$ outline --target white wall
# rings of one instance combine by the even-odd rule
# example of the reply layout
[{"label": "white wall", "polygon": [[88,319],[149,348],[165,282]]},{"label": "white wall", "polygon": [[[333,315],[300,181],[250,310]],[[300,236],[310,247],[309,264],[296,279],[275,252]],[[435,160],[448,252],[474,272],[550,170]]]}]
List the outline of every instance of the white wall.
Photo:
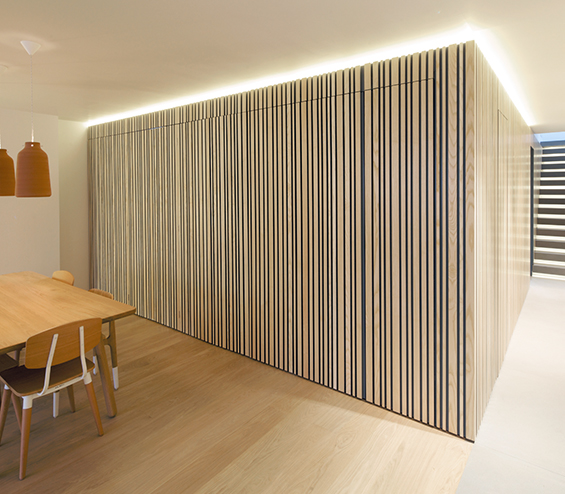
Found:
[{"label": "white wall", "polygon": [[[47,198],[30,198],[0,197],[0,274],[30,270],[49,276],[59,268],[60,261],[59,218],[59,168],[58,117],[34,113],[35,141],[40,142],[42,149],[48,154],[52,192],[52,196]],[[16,161],[18,153],[31,138],[31,118],[28,112],[0,109],[0,130],[2,137],[2,147],[8,150],[8,154]]]},{"label": "white wall", "polygon": [[59,120],[59,161],[60,211],[60,268],[70,271],[75,276],[75,286],[86,289],[90,288],[89,279],[89,238],[88,205],[87,152],[87,129],[83,123]]}]

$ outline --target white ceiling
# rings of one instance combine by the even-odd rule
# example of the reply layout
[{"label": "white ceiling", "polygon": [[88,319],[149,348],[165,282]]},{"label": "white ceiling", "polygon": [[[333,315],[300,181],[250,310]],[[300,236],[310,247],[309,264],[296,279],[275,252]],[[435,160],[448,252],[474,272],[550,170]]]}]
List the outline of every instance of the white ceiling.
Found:
[{"label": "white ceiling", "polygon": [[0,12],[0,64],[8,67],[0,75],[0,107],[29,111],[29,57],[20,44],[20,40],[33,40],[43,45],[34,57],[34,108],[36,112],[57,115],[62,119],[84,121],[265,76],[378,49],[457,28],[469,22],[496,40],[531,113],[534,132],[565,131],[565,101],[563,97],[565,78],[565,53],[565,0],[545,0],[535,3],[530,0],[399,0],[384,2],[372,0],[269,0],[212,0],[196,2],[172,0],[3,0]]}]

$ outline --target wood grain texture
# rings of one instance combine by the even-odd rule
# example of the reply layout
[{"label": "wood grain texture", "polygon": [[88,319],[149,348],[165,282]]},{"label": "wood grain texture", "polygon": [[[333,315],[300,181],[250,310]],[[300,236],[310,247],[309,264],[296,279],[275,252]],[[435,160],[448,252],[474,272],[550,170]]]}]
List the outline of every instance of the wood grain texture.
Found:
[{"label": "wood grain texture", "polygon": [[474,439],[527,288],[526,197],[524,150],[531,135],[473,41],[240,94],[90,128],[90,146],[93,283],[138,307],[138,313],[196,337],[452,433]]},{"label": "wood grain texture", "polygon": [[[50,398],[35,400],[27,477],[24,483],[18,480],[19,428],[12,408],[8,413],[0,455],[0,491],[9,493],[56,491],[62,493],[89,491],[95,493],[140,492],[224,492],[277,493],[300,492],[391,492],[454,493],[472,447],[469,442],[423,425],[343,394],[205,343],[139,317],[129,317],[115,322],[120,342],[120,413],[114,419],[102,418],[105,435],[98,438],[93,431],[87,397],[80,386],[75,392],[77,411],[71,414],[64,399],[59,420],[52,420]],[[96,375],[93,381],[96,394],[100,397],[100,383]]]},{"label": "wood grain texture", "polygon": [[5,353],[23,346],[27,339],[40,333],[58,326],[87,318],[100,318],[106,322],[135,313],[135,308],[117,301],[111,300],[33,272],[20,272],[0,276],[0,352]]},{"label": "wood grain texture", "polygon": [[467,49],[471,56],[467,65],[468,77],[474,72],[474,110],[466,113],[474,122],[474,165],[467,190],[468,200],[474,197],[473,212],[467,205],[467,211],[476,227],[468,233],[475,236],[475,242],[471,243],[474,278],[474,290],[470,285],[466,296],[474,298],[474,304],[468,305],[468,349],[473,351],[473,366],[470,370],[474,383],[467,398],[468,408],[472,415],[466,426],[473,428],[468,434],[474,435],[478,429],[496,379],[499,373],[510,338],[529,286],[529,189],[530,150],[533,135],[508,97],[482,54],[474,44],[468,44]]}]

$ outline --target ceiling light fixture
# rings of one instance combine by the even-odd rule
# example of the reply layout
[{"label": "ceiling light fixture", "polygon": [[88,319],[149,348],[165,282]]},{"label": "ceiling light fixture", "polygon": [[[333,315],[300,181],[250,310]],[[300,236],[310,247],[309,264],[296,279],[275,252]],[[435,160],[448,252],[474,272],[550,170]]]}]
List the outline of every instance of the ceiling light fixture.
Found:
[{"label": "ceiling light fixture", "polygon": [[[7,154],[7,150],[2,148],[1,141],[1,132],[0,135],[0,196],[15,196],[15,176],[13,159]],[[0,65],[0,73],[7,69],[4,65]]]},{"label": "ceiling light fixture", "polygon": [[24,48],[30,56],[30,74],[31,96],[31,142],[26,142],[24,147],[18,154],[17,159],[16,182],[16,197],[47,197],[51,196],[51,189],[49,173],[48,157],[46,153],[42,150],[39,142],[35,142],[34,137],[33,102],[33,56],[37,51],[41,45],[32,41],[20,41]]}]

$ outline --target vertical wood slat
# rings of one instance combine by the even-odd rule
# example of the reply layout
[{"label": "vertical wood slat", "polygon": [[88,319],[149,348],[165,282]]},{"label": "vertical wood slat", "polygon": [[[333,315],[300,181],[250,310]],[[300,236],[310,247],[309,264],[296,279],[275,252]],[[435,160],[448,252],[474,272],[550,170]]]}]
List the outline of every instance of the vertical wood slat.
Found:
[{"label": "vertical wood slat", "polygon": [[[523,135],[529,133],[473,42],[468,43],[390,60],[91,128],[89,142],[91,184],[92,282],[138,308],[138,313],[191,335],[463,437],[474,439],[527,288],[523,220],[529,216],[525,206],[528,174],[523,171]],[[497,140],[499,103],[508,122]],[[505,164],[494,175],[493,155]],[[493,198],[497,187],[502,187],[498,202]]]}]

